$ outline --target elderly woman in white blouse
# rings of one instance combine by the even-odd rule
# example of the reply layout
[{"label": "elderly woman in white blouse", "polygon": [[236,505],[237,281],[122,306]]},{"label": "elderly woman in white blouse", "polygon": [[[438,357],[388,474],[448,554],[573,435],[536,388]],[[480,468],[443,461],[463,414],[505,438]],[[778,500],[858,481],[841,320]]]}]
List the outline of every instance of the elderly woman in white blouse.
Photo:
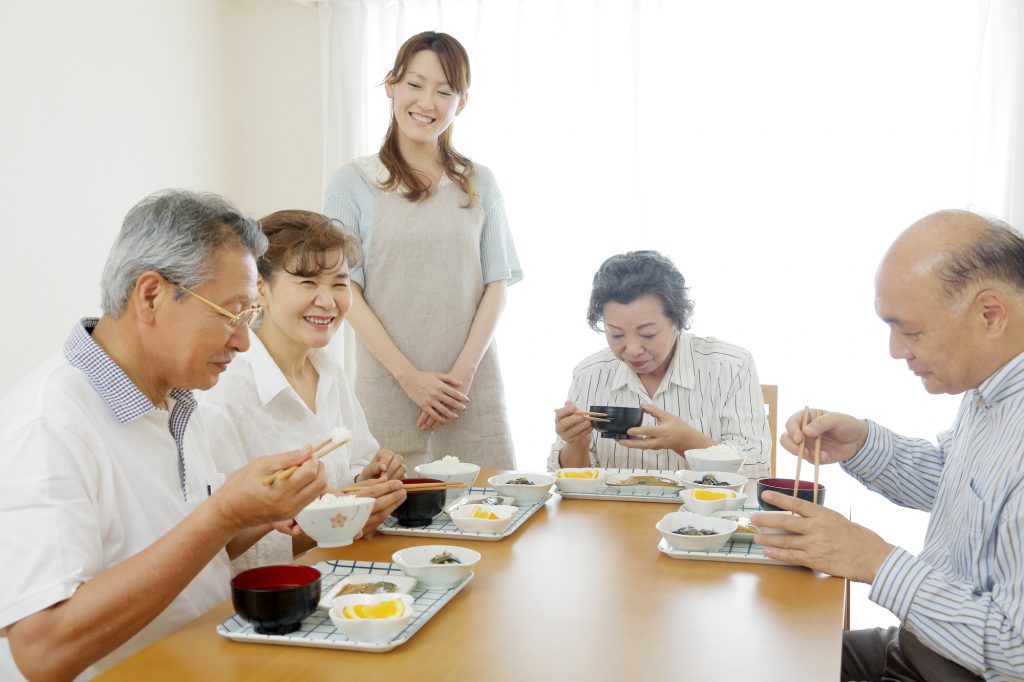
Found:
[{"label": "elderly woman in white blouse", "polygon": [[[670,259],[654,251],[638,251],[615,255],[604,262],[594,277],[588,317],[591,328],[604,332],[609,347],[586,358],[576,366],[565,405],[555,411],[556,438],[548,462],[549,469],[587,466],[668,470],[687,468],[685,451],[725,444],[747,454],[741,473],[753,477],[767,475],[771,439],[754,362],[749,352],[732,344],[687,333],[694,304],[688,297],[684,278]],[[641,406],[646,413],[643,424],[628,431],[629,439],[599,438],[588,419],[576,413],[593,405]]]},{"label": "elderly woman in white blouse", "polygon": [[[226,473],[243,465],[248,453],[274,451],[327,440],[341,426],[353,432],[351,442],[323,458],[330,487],[339,487],[365,481],[369,485],[362,494],[378,498],[367,529],[377,526],[406,496],[397,480],[406,473],[402,456],[380,446],[368,429],[366,418],[339,363],[325,349],[350,307],[349,266],[359,264],[359,244],[338,222],[309,211],[292,210],[275,212],[259,221],[270,247],[258,261],[258,294],[264,313],[247,352],[236,357],[215,387],[204,396],[204,401],[224,416],[216,435],[213,451],[219,468]],[[272,532],[234,562],[234,570],[273,563],[291,563],[294,552],[312,547],[312,540],[295,531],[297,538]]]}]

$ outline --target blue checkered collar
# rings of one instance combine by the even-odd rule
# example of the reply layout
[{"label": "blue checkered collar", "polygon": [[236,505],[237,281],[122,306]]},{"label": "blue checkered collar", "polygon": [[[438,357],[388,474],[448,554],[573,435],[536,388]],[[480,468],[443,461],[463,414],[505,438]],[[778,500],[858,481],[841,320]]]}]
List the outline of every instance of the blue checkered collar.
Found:
[{"label": "blue checkered collar", "polygon": [[[82,318],[74,327],[64,345],[63,351],[70,364],[81,371],[121,423],[126,423],[158,409],[138,388],[121,368],[91,337],[99,318]],[[170,396],[175,402],[174,409],[186,422],[197,404],[190,389],[171,389]]]}]

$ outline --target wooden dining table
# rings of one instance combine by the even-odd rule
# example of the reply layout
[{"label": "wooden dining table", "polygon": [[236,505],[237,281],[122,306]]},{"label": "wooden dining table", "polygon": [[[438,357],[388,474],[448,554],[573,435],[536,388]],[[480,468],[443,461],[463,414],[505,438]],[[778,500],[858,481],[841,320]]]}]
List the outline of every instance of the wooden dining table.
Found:
[{"label": "wooden dining table", "polygon": [[555,492],[545,504],[511,535],[498,541],[423,538],[377,534],[340,549],[314,549],[297,560],[306,564],[333,559],[389,562],[394,550],[421,544],[457,544],[482,553],[473,579],[404,644],[389,652],[379,653],[232,641],[216,634],[216,626],[234,613],[229,600],[156,643],[126,659],[96,678],[105,682],[159,679],[190,680],[304,681],[351,679],[446,680],[501,682],[507,680],[608,680],[831,681],[839,678],[847,581],[800,567],[675,559],[658,552],[657,520],[678,507],[664,503],[611,500],[565,499]]}]

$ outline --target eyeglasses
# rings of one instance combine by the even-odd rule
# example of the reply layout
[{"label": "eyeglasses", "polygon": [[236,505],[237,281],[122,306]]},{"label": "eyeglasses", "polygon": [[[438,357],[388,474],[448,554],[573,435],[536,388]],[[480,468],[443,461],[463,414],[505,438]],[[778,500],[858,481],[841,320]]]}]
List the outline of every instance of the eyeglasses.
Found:
[{"label": "eyeglasses", "polygon": [[232,329],[237,329],[239,324],[244,324],[247,328],[252,328],[253,324],[259,319],[263,312],[263,308],[260,304],[255,303],[237,315],[231,312],[171,279],[166,279],[169,283],[177,287],[186,293],[202,302],[219,314],[227,318]]}]

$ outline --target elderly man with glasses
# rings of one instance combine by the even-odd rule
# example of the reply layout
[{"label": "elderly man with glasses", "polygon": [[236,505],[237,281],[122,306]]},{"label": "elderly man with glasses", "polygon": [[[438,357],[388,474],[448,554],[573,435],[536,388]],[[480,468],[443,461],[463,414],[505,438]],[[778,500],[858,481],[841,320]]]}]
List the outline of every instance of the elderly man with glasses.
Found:
[{"label": "elderly man with glasses", "polygon": [[[27,375],[0,404],[0,525],[4,529],[0,552],[4,575],[0,594],[0,679],[88,677],[205,612],[228,596],[229,561],[275,525],[288,530],[292,517],[325,489],[326,475],[308,448],[258,459],[226,478],[215,470],[191,390],[211,388],[235,355],[249,347],[248,327],[257,317],[255,260],[267,247],[259,226],[219,196],[174,190],[147,197],[128,213],[102,275],[102,317],[76,323],[61,352]],[[292,477],[263,486],[266,475],[298,464]]]}]

